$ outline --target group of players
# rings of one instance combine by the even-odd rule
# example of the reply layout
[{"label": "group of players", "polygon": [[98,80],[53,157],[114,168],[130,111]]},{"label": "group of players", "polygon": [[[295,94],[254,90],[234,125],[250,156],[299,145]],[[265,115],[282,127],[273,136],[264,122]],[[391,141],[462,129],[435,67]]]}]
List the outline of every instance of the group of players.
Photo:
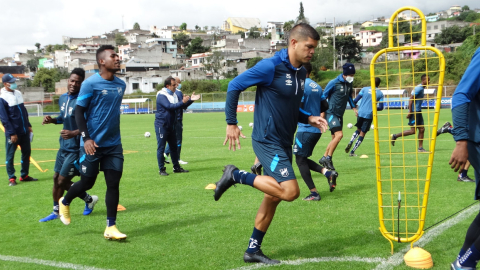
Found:
[{"label": "group of players", "polygon": [[[276,264],[280,262],[266,256],[261,249],[263,239],[271,223],[277,207],[281,201],[292,201],[298,198],[300,191],[292,165],[292,146],[300,172],[311,192],[304,200],[320,200],[320,195],[313,182],[310,170],[323,174],[327,179],[331,192],[335,189],[338,175],[333,165],[332,156],[343,135],[343,116],[348,102],[358,118],[355,131],[344,152],[353,157],[370,128],[372,120],[372,94],[378,102],[377,110],[383,110],[383,93],[378,89],[374,94],[370,87],[363,88],[356,98],[352,98],[355,67],[348,63],[343,66],[343,73],[329,83],[322,94],[322,88],[308,77],[312,70],[309,63],[320,38],[316,30],[307,24],[299,23],[290,32],[288,48],[278,52],[271,58],[263,60],[231,81],[228,88],[226,106],[227,135],[223,145],[228,144],[230,150],[240,149],[240,131],[237,125],[236,112],[239,96],[242,91],[253,85],[257,85],[252,143],[258,162],[263,165],[263,175],[259,175],[259,166],[253,167],[255,173],[249,173],[232,165],[225,166],[223,175],[216,184],[213,197],[217,202],[226,190],[236,184],[249,185],[263,192],[264,198],[256,216],[253,232],[243,257],[245,262]],[[123,169],[123,152],[120,134],[120,107],[126,84],[114,75],[120,68],[120,60],[112,45],[103,45],[97,51],[98,73],[84,81],[85,73],[77,68],[70,75],[68,93],[60,98],[61,112],[57,118],[45,117],[43,124],[63,124],[55,168],[53,193],[54,211],[40,222],[59,218],[66,226],[71,222],[69,204],[78,196],[86,202],[84,214],[90,214],[98,200],[97,196],[86,193],[95,183],[99,171],[103,171],[107,187],[105,199],[107,211],[107,225],[103,237],[110,239],[124,239],[128,237],[116,228],[117,207],[119,199],[119,185]],[[453,132],[457,145],[450,162],[456,170],[463,168],[468,156],[466,140],[469,140],[469,151],[480,153],[478,134],[473,134],[478,128],[479,116],[468,118],[468,106],[471,102],[480,103],[478,96],[480,73],[469,68],[467,72],[474,73],[477,77],[460,84],[459,98],[453,109],[455,126]],[[469,229],[465,243],[457,259],[452,265],[452,269],[474,269],[476,262],[480,257],[480,213]],[[392,145],[398,137],[414,134],[417,128],[422,133],[421,103],[424,88],[428,83],[428,77],[424,75],[421,83],[412,93],[408,116],[411,129],[391,136]],[[309,158],[321,135],[329,127],[332,135],[332,139],[318,164]],[[480,169],[480,154],[470,158],[475,169]],[[478,50],[471,63],[479,63],[480,54]],[[80,173],[80,181],[73,183],[72,178]],[[375,78],[376,89],[380,84],[380,78]],[[471,140],[468,136],[467,122],[470,126]],[[477,186],[476,199],[480,197],[480,190]],[[449,128],[444,126],[438,133],[442,133]],[[418,151],[425,151],[420,143]]]}]

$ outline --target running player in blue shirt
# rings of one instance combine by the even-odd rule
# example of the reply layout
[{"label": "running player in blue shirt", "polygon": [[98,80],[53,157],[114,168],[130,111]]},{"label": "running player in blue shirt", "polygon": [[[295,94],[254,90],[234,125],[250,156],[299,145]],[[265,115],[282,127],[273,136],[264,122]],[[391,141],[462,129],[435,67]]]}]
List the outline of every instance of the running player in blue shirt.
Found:
[{"label": "running player in blue shirt", "polygon": [[404,136],[414,135],[416,132],[416,128],[419,131],[418,138],[419,143],[418,152],[427,152],[423,147],[423,141],[425,129],[424,126],[424,121],[422,113],[422,104],[424,100],[424,90],[426,86],[430,83],[430,79],[425,73],[421,78],[422,83],[416,87],[411,93],[411,97],[409,103],[409,112],[407,116],[409,120],[408,125],[411,126],[411,130],[406,130],[401,133],[391,135],[391,143],[393,147],[397,138]]},{"label": "running player in blue shirt", "polygon": [[64,197],[59,200],[61,221],[66,225],[70,224],[70,217],[69,204],[76,197],[93,187],[100,169],[104,174],[107,187],[105,199],[107,214],[107,226],[103,236],[108,239],[126,239],[126,235],[118,231],[116,227],[117,206],[119,199],[119,185],[122,174],[124,160],[120,132],[120,107],[126,86],[124,82],[114,75],[120,68],[120,60],[112,45],[103,45],[96,51],[96,58],[100,71],[83,82],[77,101],[75,119],[82,138],[79,164],[81,176],[81,180],[73,185]]},{"label": "running player in blue shirt", "polygon": [[[478,48],[474,54],[471,61],[453,95],[452,100],[453,135],[456,142],[456,146],[453,152],[449,163],[455,172],[463,168],[467,161],[470,161],[475,170],[475,178],[477,179],[475,193],[475,200],[480,200],[480,188],[478,180],[480,179],[480,67],[480,48]],[[464,243],[455,261],[451,265],[451,269],[455,270],[466,269],[476,269],[477,262],[480,260],[480,212],[473,221],[467,231]]]},{"label": "running player in blue shirt", "polygon": [[[293,151],[298,168],[303,179],[311,192],[304,200],[311,201],[318,201],[322,199],[313,181],[311,174],[311,170],[325,175],[329,184],[331,193],[335,189],[338,173],[334,171],[330,171],[309,158],[312,154],[314,149],[322,134],[319,129],[308,124],[298,123],[298,127],[295,140]],[[315,82],[309,78],[310,74],[312,71],[312,65],[309,63],[304,63],[303,66],[307,72],[304,94],[302,99],[301,108],[315,116],[319,116],[328,109],[328,103],[323,95],[322,88]]]},{"label": "running player in blue shirt", "polygon": [[[370,129],[372,122],[373,118],[372,101],[372,92],[371,87],[364,87],[357,96],[354,101],[355,107],[357,106],[358,101],[362,100],[359,106],[358,113],[357,121],[356,125],[357,129],[352,136],[350,141],[345,149],[345,152],[348,153],[354,141],[358,138],[353,149],[352,150],[349,155],[352,156],[356,156],[355,152],[363,141],[366,134]],[[376,99],[378,103],[377,112],[383,110],[384,106],[383,99],[384,95],[378,88],[381,82],[380,78],[376,77],[375,79],[376,91]]]},{"label": "running player in blue shirt", "polygon": [[[52,192],[53,198],[53,212],[46,217],[40,220],[40,222],[45,222],[57,219],[59,218],[59,206],[58,201],[64,195],[64,191],[69,189],[73,183],[72,180],[79,173],[74,164],[79,159],[80,145],[80,134],[75,121],[75,108],[80,87],[85,77],[85,71],[79,67],[72,70],[68,82],[68,93],[63,94],[59,99],[60,113],[58,117],[54,118],[50,116],[45,117],[42,124],[63,124],[63,128],[59,140],[60,144],[60,148],[57,154],[53,177],[54,183]],[[92,212],[94,207],[98,200],[98,196],[91,196],[85,192],[78,197],[84,200],[86,204],[83,214],[88,215]]]},{"label": "running player in blue shirt", "polygon": [[276,53],[274,57],[262,60],[256,65],[237,77],[229,83],[226,105],[227,135],[224,144],[229,143],[229,148],[235,150],[235,145],[240,149],[240,130],[237,125],[236,113],[240,92],[253,85],[257,86],[255,103],[254,124],[252,139],[252,145],[255,153],[263,167],[264,175],[256,175],[239,169],[233,165],[227,165],[221,178],[217,183],[214,195],[215,200],[219,200],[223,193],[234,184],[243,184],[251,186],[265,193],[264,198],[256,216],[254,230],[243,258],[245,262],[259,262],[269,264],[276,264],[280,261],[268,258],[260,249],[265,234],[272,220],[278,205],[281,201],[292,201],[299,197],[299,187],[292,166],[292,145],[295,132],[298,122],[308,123],[315,127],[325,129],[327,124],[323,118],[311,115],[299,107],[303,96],[306,77],[306,71],[301,65],[310,61],[320,38],[316,30],[308,24],[302,23],[297,25],[290,31],[288,49],[284,49]]}]

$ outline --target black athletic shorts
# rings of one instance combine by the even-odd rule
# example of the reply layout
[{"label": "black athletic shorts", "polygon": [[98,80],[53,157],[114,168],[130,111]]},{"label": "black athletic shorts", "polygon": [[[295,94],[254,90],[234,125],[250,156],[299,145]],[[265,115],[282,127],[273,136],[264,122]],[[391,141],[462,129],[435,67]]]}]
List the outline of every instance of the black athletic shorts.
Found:
[{"label": "black athletic shorts", "polygon": [[363,132],[365,133],[369,131],[370,130],[373,119],[367,119],[362,117],[358,117],[357,119],[357,123],[354,125]]},{"label": "black athletic shorts", "polygon": [[411,126],[422,126],[424,125],[424,121],[423,116],[421,112],[415,112],[417,113],[412,113],[409,119],[409,121],[408,125]]},{"label": "black athletic shorts", "polygon": [[335,132],[339,131],[342,131],[343,127],[343,117],[339,117],[333,114],[326,114],[326,119],[328,122],[329,128],[331,132],[332,136]]},{"label": "black athletic shorts", "polygon": [[295,142],[293,150],[294,155],[296,155],[304,157],[310,157],[312,154],[314,149],[322,134],[321,133],[301,132],[297,132],[295,139]]},{"label": "black athletic shorts", "polygon": [[292,165],[292,148],[290,147],[285,148],[278,145],[261,143],[254,140],[252,140],[252,145],[255,153],[260,162],[263,166],[264,175],[272,176],[278,183],[290,180],[296,179]]},{"label": "black athletic shorts", "polygon": [[64,177],[71,177],[78,176],[79,172],[75,166],[75,162],[78,161],[79,156],[79,152],[69,152],[61,149],[57,152],[56,163],[55,161],[54,171]]},{"label": "black athletic shorts", "polygon": [[102,147],[96,148],[96,151],[94,155],[87,155],[83,146],[80,149],[79,172],[80,170],[81,175],[84,175],[88,177],[95,177],[99,172],[99,170],[102,171],[109,169],[119,171],[123,171],[123,164],[124,160],[122,144],[114,146],[110,147]]}]

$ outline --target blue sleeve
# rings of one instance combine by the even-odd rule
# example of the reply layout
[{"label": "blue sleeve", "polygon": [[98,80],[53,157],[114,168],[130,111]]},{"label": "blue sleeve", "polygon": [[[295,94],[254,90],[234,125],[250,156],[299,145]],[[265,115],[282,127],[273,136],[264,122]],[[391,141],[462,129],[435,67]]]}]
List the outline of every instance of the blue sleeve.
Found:
[{"label": "blue sleeve", "polygon": [[355,105],[351,96],[348,97],[348,101],[350,105],[350,106],[352,109],[356,107],[356,105]]},{"label": "blue sleeve", "polygon": [[184,105],[183,101],[180,101],[174,104],[170,103],[167,97],[161,94],[160,94],[158,95],[157,96],[157,102],[156,100],[157,108],[162,107],[170,111],[174,111]]},{"label": "blue sleeve", "polygon": [[384,108],[384,104],[383,99],[384,101],[384,96],[382,92],[380,96],[377,101],[378,102],[380,102],[377,105],[377,111],[382,111]]},{"label": "blue sleeve", "polygon": [[309,116],[313,115],[312,114],[306,111],[301,108],[299,109],[300,111],[298,121],[299,123],[308,124],[308,120]]},{"label": "blue sleeve", "polygon": [[464,140],[468,139],[468,128],[467,130],[469,107],[471,102],[477,94],[480,89],[480,69],[478,68],[480,64],[480,47],[473,56],[471,61],[464,74],[452,97],[452,117],[454,128],[452,132],[454,137],[455,141]]},{"label": "blue sleeve", "polygon": [[322,94],[321,95],[321,100],[320,98],[321,101],[326,100],[326,97],[324,96],[324,92],[322,88],[319,86],[319,90]]},{"label": "blue sleeve", "polygon": [[336,80],[333,80],[329,82],[326,87],[323,93],[323,97],[326,99],[327,99],[332,95],[335,90],[335,86]]},{"label": "blue sleeve", "polygon": [[[56,117],[55,120],[56,118],[56,123],[54,124],[62,124],[64,120],[63,114],[62,113],[60,109],[60,111],[59,116]],[[59,100],[59,104],[61,107],[62,101],[62,96]],[[66,107],[65,109],[67,109]]]},{"label": "blue sleeve", "polygon": [[274,63],[270,60],[266,59],[261,61],[251,68],[241,74],[231,81],[228,86],[227,96],[225,108],[226,120],[227,124],[234,125],[238,122],[236,118],[237,109],[238,103],[238,99],[241,91],[243,91],[249,87],[255,85],[270,85],[273,79],[275,72],[275,68]]},{"label": "blue sleeve", "polygon": [[422,86],[418,86],[414,88],[414,89],[411,93],[412,96],[415,96],[419,94],[423,89],[423,88]]},{"label": "blue sleeve", "polygon": [[86,108],[88,108],[91,101],[93,97],[93,88],[90,83],[83,82],[85,83],[82,83],[80,91],[78,96],[76,105],[79,106]]},{"label": "blue sleeve", "polygon": [[356,105],[361,98],[363,97],[363,90],[361,90],[359,94],[357,96],[353,101],[354,105],[356,106]]},{"label": "blue sleeve", "polygon": [[0,98],[0,119],[5,129],[5,133],[7,137],[17,134],[16,133],[14,129],[13,126],[10,121],[7,111],[5,103],[2,98],[1,100]]}]

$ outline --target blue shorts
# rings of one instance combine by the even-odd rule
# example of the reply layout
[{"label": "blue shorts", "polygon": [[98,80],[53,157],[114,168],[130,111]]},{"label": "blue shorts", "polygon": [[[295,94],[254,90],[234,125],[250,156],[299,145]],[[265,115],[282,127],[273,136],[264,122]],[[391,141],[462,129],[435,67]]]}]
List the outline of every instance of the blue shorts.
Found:
[{"label": "blue shorts", "polygon": [[366,133],[370,130],[373,119],[367,119],[362,117],[358,117],[357,119],[357,123],[354,125],[363,132]]},{"label": "blue shorts", "polygon": [[343,127],[343,118],[341,117],[339,117],[333,114],[326,114],[326,120],[328,121],[328,125],[332,135],[336,132],[338,131],[342,131]]},{"label": "blue shorts", "polygon": [[296,179],[292,165],[292,149],[283,147],[278,145],[260,143],[252,139],[252,145],[255,153],[260,162],[263,166],[264,175],[272,176],[278,183],[290,180]]},{"label": "blue shorts", "polygon": [[297,155],[303,157],[310,157],[312,154],[314,149],[322,134],[320,133],[301,132],[297,132],[295,139],[295,143],[294,145],[293,152],[297,157]]},{"label": "blue shorts", "polygon": [[78,161],[79,156],[79,152],[70,152],[60,149],[57,153],[56,161],[55,163],[54,172],[59,173],[61,176],[66,177],[72,177],[80,175],[75,165],[75,162]]},{"label": "blue shorts", "polygon": [[421,112],[415,112],[417,113],[412,113],[409,119],[409,121],[408,125],[411,126],[422,126],[424,125],[424,121],[423,116]]},{"label": "blue shorts", "polygon": [[109,169],[117,171],[123,171],[123,164],[124,160],[122,144],[114,146],[110,147],[102,147],[96,148],[96,151],[94,155],[87,155],[83,146],[80,149],[79,172],[83,175],[89,177],[95,177],[99,172],[99,170],[102,171]]}]

